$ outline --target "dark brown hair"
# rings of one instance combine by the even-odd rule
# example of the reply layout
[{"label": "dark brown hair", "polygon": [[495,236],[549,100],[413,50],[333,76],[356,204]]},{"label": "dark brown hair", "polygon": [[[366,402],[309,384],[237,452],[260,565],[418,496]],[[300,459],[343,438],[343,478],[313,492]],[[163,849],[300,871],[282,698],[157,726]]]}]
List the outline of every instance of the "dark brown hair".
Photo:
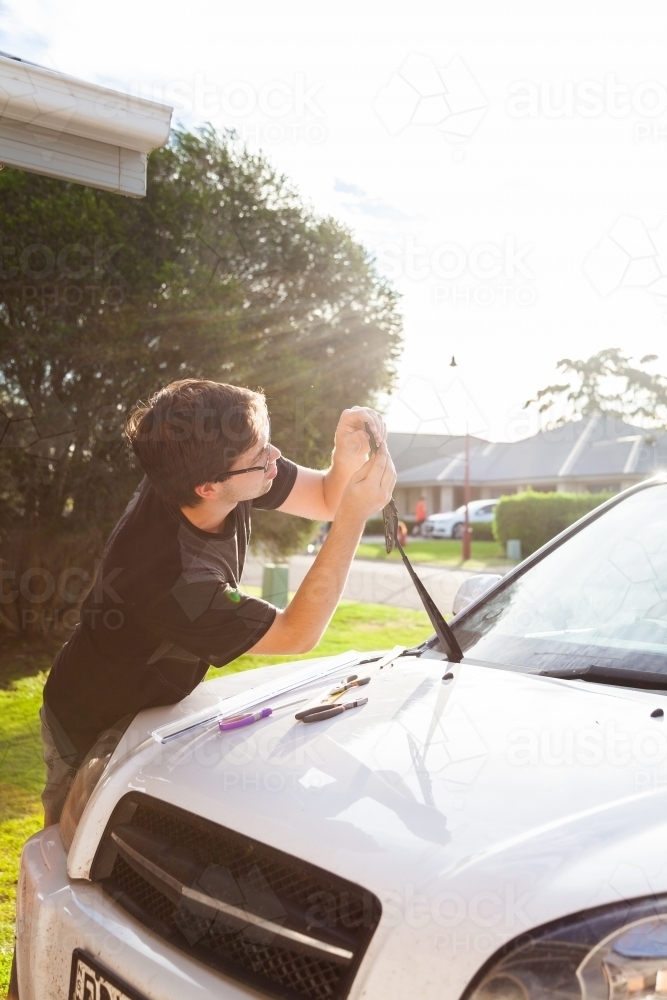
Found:
[{"label": "dark brown hair", "polygon": [[156,490],[167,502],[178,507],[198,505],[202,500],[195,492],[195,487],[214,480],[231,466],[238,457],[257,443],[267,420],[266,402],[262,394],[247,389],[206,380],[185,379],[171,383],[157,392],[145,403],[139,403],[127,419],[125,432],[142,468]]}]

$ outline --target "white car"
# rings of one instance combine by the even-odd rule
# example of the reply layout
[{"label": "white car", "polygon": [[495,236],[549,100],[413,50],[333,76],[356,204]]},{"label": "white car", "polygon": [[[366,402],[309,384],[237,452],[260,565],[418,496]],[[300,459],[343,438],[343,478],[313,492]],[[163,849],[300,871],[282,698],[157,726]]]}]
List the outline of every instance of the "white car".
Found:
[{"label": "white car", "polygon": [[[465,517],[465,504],[453,511],[431,515],[423,522],[421,534],[425,537],[462,539]],[[479,524],[492,524],[498,499],[474,500],[468,504],[470,525]]]},{"label": "white car", "polygon": [[[667,479],[638,485],[592,512],[471,602],[451,622],[464,657],[449,663],[433,638],[384,664],[370,654],[273,666],[205,683],[179,705],[141,712],[121,739],[102,744],[78,774],[59,827],[49,827],[28,840],[23,852],[18,895],[17,962],[20,1000],[186,1000],[271,997],[312,1000],[608,1000],[664,997],[667,983]],[[288,703],[355,673],[371,682],[343,699],[367,697],[367,704],[311,725],[296,720],[291,706],[242,728],[221,733],[216,718],[245,708]],[[296,691],[286,691],[306,670],[313,683]]]}]

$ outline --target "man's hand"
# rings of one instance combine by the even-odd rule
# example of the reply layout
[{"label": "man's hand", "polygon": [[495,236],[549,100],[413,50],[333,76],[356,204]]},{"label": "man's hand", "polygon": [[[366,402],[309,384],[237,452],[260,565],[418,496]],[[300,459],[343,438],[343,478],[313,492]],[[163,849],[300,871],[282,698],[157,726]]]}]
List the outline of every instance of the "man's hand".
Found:
[{"label": "man's hand", "polygon": [[363,466],[369,452],[369,439],[364,427],[365,422],[369,424],[378,445],[387,440],[387,430],[384,421],[379,413],[368,407],[355,406],[342,412],[335,434],[335,444],[333,456],[333,468],[339,469],[349,477]]},{"label": "man's hand", "polygon": [[337,516],[345,518],[350,517],[363,523],[386,505],[391,499],[396,480],[396,471],[385,441],[382,441],[376,453],[359,469],[352,475],[342,494]]},{"label": "man's hand", "polygon": [[386,442],[387,433],[383,418],[372,408],[355,406],[342,412],[336,431],[332,467],[325,473],[299,467],[296,481],[291,492],[279,509],[284,512],[317,520],[331,521],[335,516],[344,490],[353,475],[363,467],[370,449],[368,435],[364,428],[365,421],[369,424],[378,445]]}]

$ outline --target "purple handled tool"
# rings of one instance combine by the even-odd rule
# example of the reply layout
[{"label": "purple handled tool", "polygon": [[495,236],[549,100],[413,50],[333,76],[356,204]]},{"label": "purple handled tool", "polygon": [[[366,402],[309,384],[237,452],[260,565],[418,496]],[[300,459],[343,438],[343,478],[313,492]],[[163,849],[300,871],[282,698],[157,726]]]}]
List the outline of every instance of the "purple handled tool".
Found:
[{"label": "purple handled tool", "polygon": [[270,716],[275,712],[281,709],[290,707],[308,700],[307,698],[301,698],[296,701],[262,709],[254,713],[247,713],[228,717],[219,721],[218,725],[220,732],[225,732],[245,727]]}]

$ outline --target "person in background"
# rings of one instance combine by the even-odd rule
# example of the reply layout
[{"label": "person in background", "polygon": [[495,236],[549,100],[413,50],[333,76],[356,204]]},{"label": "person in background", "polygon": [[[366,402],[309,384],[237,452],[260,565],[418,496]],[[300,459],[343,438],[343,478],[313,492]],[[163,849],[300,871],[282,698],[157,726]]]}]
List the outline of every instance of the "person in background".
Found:
[{"label": "person in background", "polygon": [[417,503],[415,510],[416,527],[417,529],[415,533],[420,535],[422,532],[422,526],[428,515],[426,502],[424,496],[422,495]]}]

